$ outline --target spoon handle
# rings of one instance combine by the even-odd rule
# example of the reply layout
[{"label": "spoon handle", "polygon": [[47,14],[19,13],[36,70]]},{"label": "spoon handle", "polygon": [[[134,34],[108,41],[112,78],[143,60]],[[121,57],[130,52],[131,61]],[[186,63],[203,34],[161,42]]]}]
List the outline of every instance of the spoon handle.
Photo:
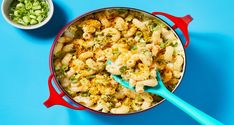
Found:
[{"label": "spoon handle", "polygon": [[164,90],[157,93],[158,94],[169,101],[170,102],[186,113],[198,122],[203,125],[224,125],[224,124],[217,120],[205,113],[191,105],[178,97],[172,93],[168,90],[166,89],[162,89]]}]

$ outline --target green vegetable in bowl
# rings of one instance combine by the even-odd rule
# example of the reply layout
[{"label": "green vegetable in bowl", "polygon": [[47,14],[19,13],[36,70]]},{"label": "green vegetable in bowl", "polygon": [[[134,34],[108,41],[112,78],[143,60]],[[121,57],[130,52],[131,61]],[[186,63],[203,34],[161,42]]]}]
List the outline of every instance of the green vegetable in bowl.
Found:
[{"label": "green vegetable in bowl", "polygon": [[25,26],[30,25],[34,25],[39,23],[43,21],[47,17],[49,9],[48,3],[44,0],[14,0],[11,5],[10,8],[10,13],[9,15],[10,17],[14,22]]}]

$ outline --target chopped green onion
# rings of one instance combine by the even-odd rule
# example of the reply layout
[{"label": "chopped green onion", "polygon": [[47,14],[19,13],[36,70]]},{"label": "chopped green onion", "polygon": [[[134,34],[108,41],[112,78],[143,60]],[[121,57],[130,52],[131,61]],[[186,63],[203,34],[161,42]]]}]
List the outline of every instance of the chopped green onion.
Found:
[{"label": "chopped green onion", "polygon": [[177,55],[177,51],[173,51],[173,55],[176,56]]},{"label": "chopped green onion", "polygon": [[64,65],[62,65],[60,69],[61,72],[66,72],[64,71],[68,70],[68,67]]},{"label": "chopped green onion", "polygon": [[92,75],[85,77],[88,79],[92,78],[96,78],[96,75]]},{"label": "chopped green onion", "polygon": [[89,67],[85,70],[89,71],[93,70]]},{"label": "chopped green onion", "polygon": [[143,43],[147,43],[146,42],[142,37],[139,42]]},{"label": "chopped green onion", "polygon": [[175,44],[172,43],[173,48],[174,47],[177,47],[178,46],[178,42],[174,43]]},{"label": "chopped green onion", "polygon": [[74,75],[70,77],[71,82],[73,83],[77,83],[78,81],[76,77],[76,75]]},{"label": "chopped green onion", "polygon": [[129,11],[126,9],[118,9],[117,11],[121,13],[124,13]]},{"label": "chopped green onion", "polygon": [[141,37],[142,36],[142,32],[138,31],[136,32],[136,36]]},{"label": "chopped green onion", "polygon": [[176,47],[178,44],[179,43],[171,40],[167,40],[164,45],[165,47],[169,46]]},{"label": "chopped green onion", "polygon": [[152,28],[152,31],[156,31],[160,28],[156,26],[157,27]]},{"label": "chopped green onion", "polygon": [[81,95],[79,96],[86,97],[90,95],[91,94],[87,92],[83,92],[79,94]]},{"label": "chopped green onion", "polygon": [[124,73],[127,69],[127,67],[125,66],[123,66],[118,70],[122,73]]},{"label": "chopped green onion", "polygon": [[120,52],[118,50],[116,50],[111,53],[114,55],[118,55],[116,56],[120,55]]},{"label": "chopped green onion", "polygon": [[135,45],[131,47],[131,50],[137,50],[139,48]]},{"label": "chopped green onion", "polygon": [[160,44],[160,48],[163,48],[161,49],[165,48],[165,45],[162,41]]},{"label": "chopped green onion", "polygon": [[137,96],[136,97],[137,102],[138,101],[142,101],[142,97],[139,95]]}]

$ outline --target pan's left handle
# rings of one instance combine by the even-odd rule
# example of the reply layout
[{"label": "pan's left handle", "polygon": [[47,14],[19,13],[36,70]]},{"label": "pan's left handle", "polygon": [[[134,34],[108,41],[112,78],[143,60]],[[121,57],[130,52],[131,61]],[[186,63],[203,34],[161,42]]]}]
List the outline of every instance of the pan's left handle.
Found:
[{"label": "pan's left handle", "polygon": [[48,108],[55,105],[61,105],[72,109],[79,110],[84,110],[85,108],[81,106],[77,106],[77,107],[70,104],[66,101],[63,98],[63,96],[66,94],[62,91],[61,93],[57,93],[57,91],[55,89],[52,84],[52,80],[54,76],[53,73],[49,76],[48,81],[48,83],[50,94],[49,98],[44,102],[44,105]]},{"label": "pan's left handle", "polygon": [[188,31],[188,27],[189,23],[194,19],[189,15],[187,15],[183,17],[179,17],[173,16],[169,14],[161,12],[152,12],[153,15],[161,15],[166,17],[171,20],[174,24],[175,25],[171,27],[174,29],[179,28],[182,32],[184,36],[186,39],[186,41],[184,45],[184,48],[187,48],[189,44],[190,40]]}]

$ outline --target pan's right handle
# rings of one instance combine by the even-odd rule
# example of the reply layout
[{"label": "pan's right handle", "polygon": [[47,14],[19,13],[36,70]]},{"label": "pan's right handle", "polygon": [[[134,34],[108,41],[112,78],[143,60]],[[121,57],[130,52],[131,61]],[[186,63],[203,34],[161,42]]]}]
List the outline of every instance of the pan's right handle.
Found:
[{"label": "pan's right handle", "polygon": [[49,76],[48,81],[48,83],[50,94],[49,98],[44,102],[44,105],[48,108],[55,105],[61,105],[72,109],[79,110],[84,110],[85,108],[81,106],[77,107],[70,104],[63,99],[63,96],[66,94],[63,92],[59,93],[61,94],[57,93],[57,92],[54,88],[52,84],[52,80],[54,76],[53,73]]},{"label": "pan's right handle", "polygon": [[161,15],[166,17],[172,21],[173,23],[174,21],[174,26],[171,27],[175,30],[177,28],[179,28],[182,32],[184,36],[186,39],[186,41],[184,45],[184,48],[187,48],[189,44],[190,40],[188,31],[188,27],[189,23],[194,19],[189,15],[187,15],[183,17],[179,17],[173,16],[169,14],[161,12],[152,12],[153,15]]}]

